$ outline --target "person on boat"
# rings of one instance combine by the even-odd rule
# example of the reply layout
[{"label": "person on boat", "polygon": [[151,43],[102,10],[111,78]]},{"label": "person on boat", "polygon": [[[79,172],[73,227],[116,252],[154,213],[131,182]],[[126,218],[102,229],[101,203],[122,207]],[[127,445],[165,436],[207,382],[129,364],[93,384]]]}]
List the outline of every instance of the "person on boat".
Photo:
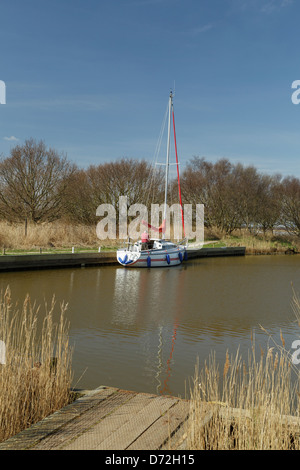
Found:
[{"label": "person on boat", "polygon": [[149,235],[147,231],[144,231],[141,236],[142,245],[142,249],[147,249],[148,247],[149,242],[150,240]]}]

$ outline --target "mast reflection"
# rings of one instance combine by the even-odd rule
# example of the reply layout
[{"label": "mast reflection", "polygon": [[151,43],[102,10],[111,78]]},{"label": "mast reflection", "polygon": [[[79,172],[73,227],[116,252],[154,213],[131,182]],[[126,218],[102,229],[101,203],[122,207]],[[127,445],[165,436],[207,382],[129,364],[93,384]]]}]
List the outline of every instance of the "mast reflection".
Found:
[{"label": "mast reflection", "polygon": [[152,332],[150,344],[143,344],[147,349],[147,361],[148,369],[157,383],[157,393],[170,394],[170,382],[174,366],[174,353],[177,334],[183,309],[184,275],[184,267],[173,268],[158,268],[150,270],[134,269],[127,270],[122,268],[116,269],[114,290],[112,323],[124,328],[133,327],[137,330],[149,330],[149,322]]}]

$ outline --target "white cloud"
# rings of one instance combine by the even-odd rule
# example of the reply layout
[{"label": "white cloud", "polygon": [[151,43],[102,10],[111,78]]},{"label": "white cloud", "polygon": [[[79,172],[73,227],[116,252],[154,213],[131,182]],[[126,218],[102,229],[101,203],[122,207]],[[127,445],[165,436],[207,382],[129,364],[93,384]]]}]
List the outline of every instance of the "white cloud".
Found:
[{"label": "white cloud", "polygon": [[248,11],[250,10],[255,11],[255,10],[265,14],[270,14],[274,13],[279,12],[284,8],[290,6],[294,4],[294,0],[230,0],[232,7],[234,11],[238,10],[239,11]]},{"label": "white cloud", "polygon": [[4,137],[4,140],[9,141],[18,141],[19,139],[14,136],[9,136],[11,137]]},{"label": "white cloud", "polygon": [[201,34],[206,32],[213,28],[213,24],[212,23],[208,23],[208,24],[195,28],[190,30],[190,34],[195,35]]},{"label": "white cloud", "polygon": [[264,4],[261,8],[261,11],[265,13],[271,13],[279,10],[292,4],[293,2],[293,0],[270,0]]},{"label": "white cloud", "polygon": [[203,34],[215,27],[215,24],[213,23],[208,23],[200,26],[192,27],[190,29],[181,31],[181,34],[185,35],[187,37],[195,37],[201,34]]}]

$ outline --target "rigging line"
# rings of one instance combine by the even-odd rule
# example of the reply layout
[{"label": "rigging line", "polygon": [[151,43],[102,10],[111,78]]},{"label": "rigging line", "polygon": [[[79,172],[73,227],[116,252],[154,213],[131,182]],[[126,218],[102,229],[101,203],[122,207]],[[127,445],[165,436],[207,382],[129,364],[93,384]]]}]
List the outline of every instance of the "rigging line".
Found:
[{"label": "rigging line", "polygon": [[[151,194],[152,190],[154,192],[154,183],[156,174],[156,170],[157,160],[161,145],[162,137],[164,129],[165,123],[165,119],[162,124],[162,125],[159,137],[157,144],[152,162],[151,175],[150,183],[148,191],[148,195],[146,201],[146,205],[148,206],[149,201]],[[152,201],[154,197],[153,193],[152,195]]]},{"label": "rigging line", "polygon": [[[150,182],[147,199],[146,200],[146,206],[148,206],[149,200],[153,185],[154,187],[154,183],[156,172],[156,165],[159,163],[157,162],[161,147],[162,140],[166,124],[168,111],[168,105],[165,113],[162,123],[159,136],[154,154],[152,161],[152,165]],[[153,202],[154,196],[154,188],[153,189],[152,200]]]}]

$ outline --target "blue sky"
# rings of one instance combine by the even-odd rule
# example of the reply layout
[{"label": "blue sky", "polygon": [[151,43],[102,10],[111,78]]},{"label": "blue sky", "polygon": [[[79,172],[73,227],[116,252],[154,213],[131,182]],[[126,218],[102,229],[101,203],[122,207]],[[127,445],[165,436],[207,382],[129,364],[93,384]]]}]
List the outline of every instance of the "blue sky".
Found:
[{"label": "blue sky", "polygon": [[300,79],[299,34],[300,0],[25,0],[1,0],[1,42],[0,79],[6,83],[6,105],[0,105],[0,153],[7,156],[11,148],[29,138],[42,139],[81,167],[127,157],[152,161],[168,99],[170,89],[176,86],[174,103],[179,157],[183,165],[195,155],[206,157],[211,162],[225,157],[231,161],[255,166],[262,172],[300,176],[300,106],[292,103],[292,81]]}]

